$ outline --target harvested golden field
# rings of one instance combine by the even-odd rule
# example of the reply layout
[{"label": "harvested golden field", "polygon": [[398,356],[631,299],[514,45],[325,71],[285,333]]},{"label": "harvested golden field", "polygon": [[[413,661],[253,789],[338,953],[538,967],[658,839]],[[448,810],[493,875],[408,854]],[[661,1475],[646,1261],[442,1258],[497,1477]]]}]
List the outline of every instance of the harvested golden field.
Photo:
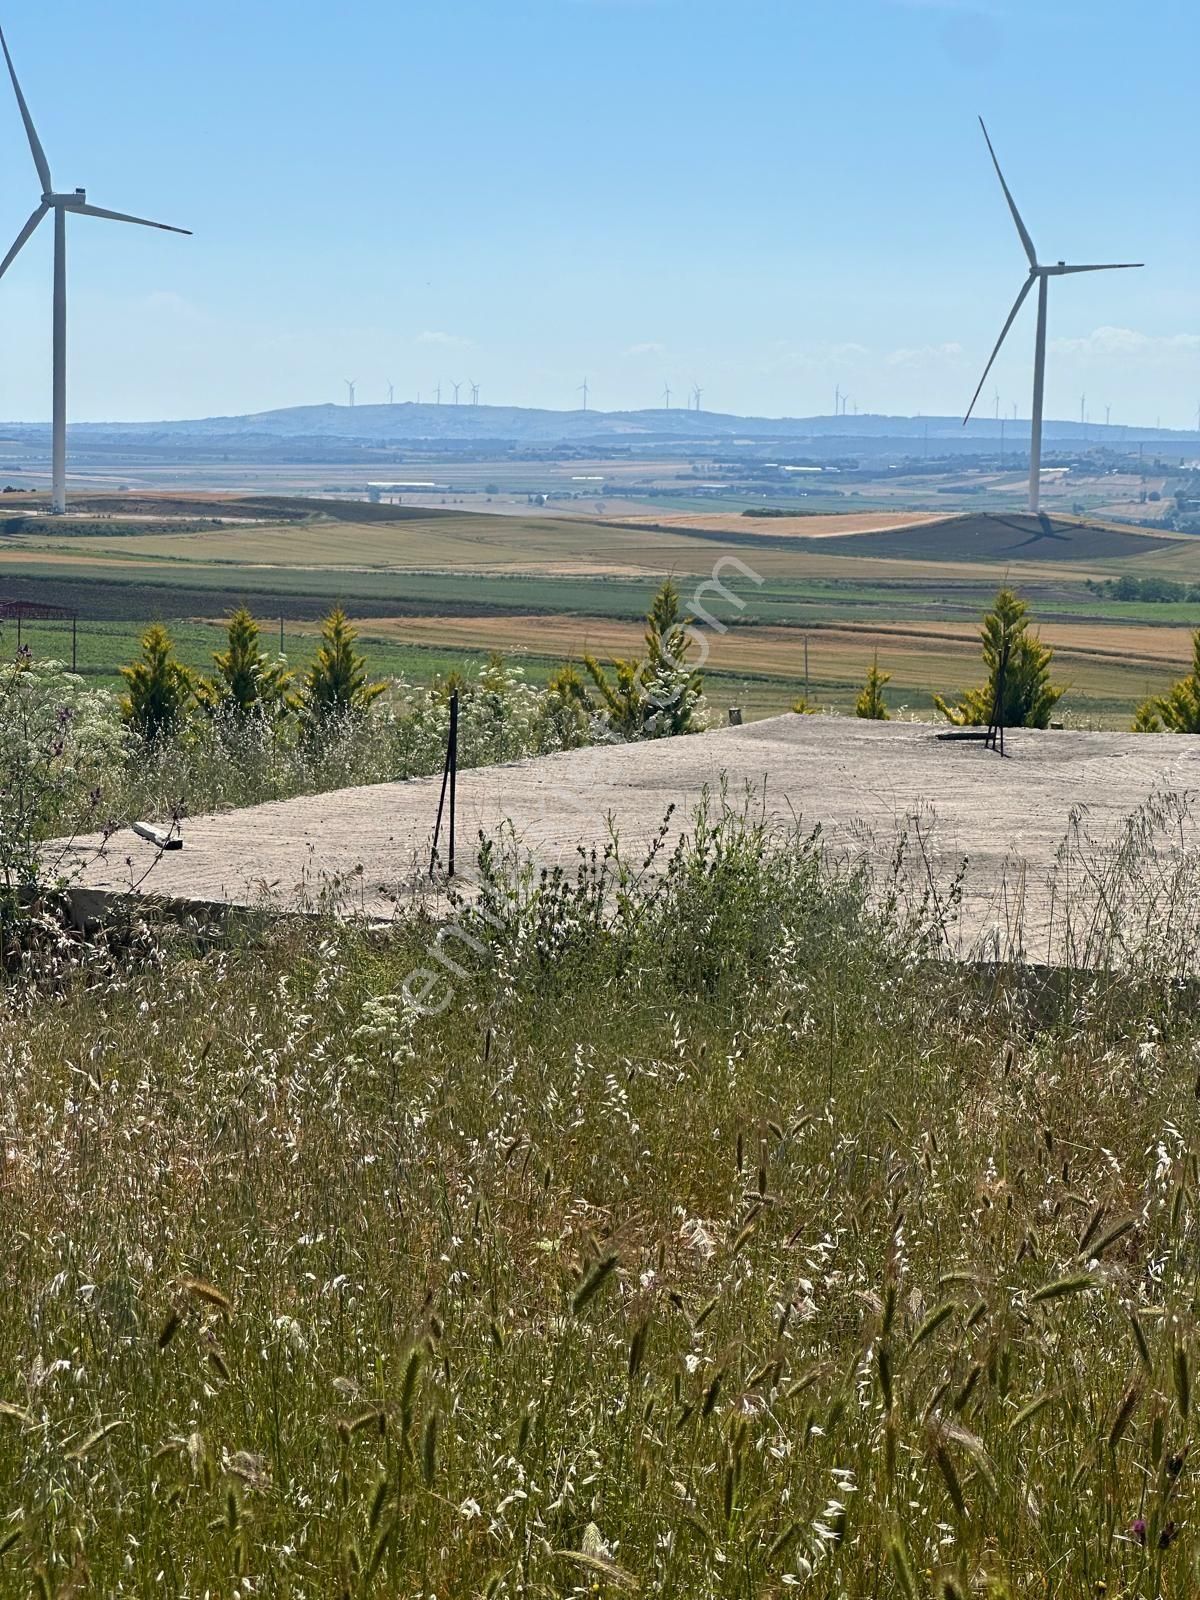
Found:
[{"label": "harvested golden field", "polygon": [[[710,651],[705,668],[725,683],[719,701],[739,682],[759,685],[750,702],[760,708],[782,708],[803,689],[807,639],[810,692],[816,701],[842,707],[849,703],[877,654],[880,668],[892,674],[888,703],[903,704],[916,714],[931,714],[933,693],[954,694],[981,677],[977,625],[957,622],[927,628],[918,624],[817,624],[804,629],[763,625],[731,627],[726,633],[703,632]],[[1055,679],[1070,686],[1063,709],[1121,726],[1129,724],[1125,706],[1160,691],[1188,668],[1191,635],[1186,629],[1071,623],[1043,626],[1042,636],[1055,650]],[[364,645],[374,638],[400,644],[488,652],[545,663],[580,661],[586,652],[602,658],[637,655],[642,645],[643,627],[605,617],[564,616],[434,616],[364,619],[360,624]],[[296,632],[317,632],[317,624],[300,624]]]},{"label": "harvested golden field", "polygon": [[622,522],[631,521],[652,528],[684,531],[695,530],[793,538],[817,539],[862,533],[876,533],[917,525],[930,525],[947,519],[924,512],[866,512],[784,516],[751,516],[735,510],[709,513],[644,513],[634,517],[622,517]]},{"label": "harvested golden field", "polygon": [[[0,568],[15,574],[31,564],[51,564],[85,574],[95,566],[188,571],[241,570],[268,573],[272,570],[335,574],[372,572],[452,573],[483,578],[503,575],[558,578],[660,578],[664,574],[703,577],[730,556],[767,579],[836,580],[857,584],[888,580],[937,586],[949,580],[1039,582],[1048,576],[1037,563],[984,564],[966,561],[927,561],[866,555],[861,558],[758,545],[726,544],[713,537],[691,538],[682,533],[533,518],[524,526],[514,518],[463,518],[437,529],[325,524],[213,529],[196,534],[116,535],[73,540],[38,535],[13,537],[0,544]],[[1074,570],[1078,578],[1108,576],[1100,564]],[[518,531],[506,537],[509,524]]]},{"label": "harvested golden field", "polygon": [[57,560],[125,559],[140,562],[178,562],[354,571],[373,569],[468,572],[570,572],[611,576],[670,569],[706,571],[716,558],[710,546],[669,534],[651,535],[641,529],[532,517],[525,519],[474,514],[446,515],[393,522],[361,522],[315,518],[305,522],[207,528],[197,532],[98,535],[73,541],[55,529],[15,537],[0,550],[0,557],[15,562],[36,553],[43,560],[52,552]]},{"label": "harvested golden field", "polygon": [[[283,569],[329,573],[398,572],[598,578],[709,574],[722,559],[731,558],[767,579],[926,583],[934,590],[947,580],[1034,583],[1060,579],[1068,565],[1072,581],[1111,574],[1114,551],[1091,555],[1084,544],[1069,562],[1048,559],[1045,549],[1010,544],[993,557],[960,545],[952,531],[960,519],[880,516],[785,519],[731,519],[738,527],[642,526],[539,515],[524,517],[445,512],[390,521],[356,517],[349,505],[337,517],[227,525],[175,532],[114,531],[73,538],[67,526],[50,525],[0,541],[0,566],[14,570],[31,561],[86,568],[96,563],[203,568]],[[1112,548],[1165,572],[1200,570],[1200,539],[1182,547],[1129,532]]]},{"label": "harvested golden field", "polygon": [[[237,603],[308,629],[325,608],[340,600],[381,639],[409,647],[432,665],[436,651],[526,653],[539,668],[585,651],[632,653],[652,591],[670,575],[687,598],[716,572],[737,598],[713,603],[733,630],[711,639],[710,669],[749,707],[772,710],[789,703],[804,681],[802,632],[809,635],[809,686],[822,703],[847,707],[877,648],[893,704],[927,709],[931,693],[974,681],[977,619],[1002,582],[1020,589],[1059,655],[1059,672],[1072,687],[1067,705],[1110,725],[1126,727],[1137,702],[1185,670],[1190,650],[1185,607],[1164,608],[1161,621],[1143,606],[1126,609],[1084,583],[1127,573],[1200,577],[1200,541],[1078,519],[874,513],[779,519],[666,513],[669,523],[655,526],[545,514],[511,516],[338,501],[203,499],[176,502],[192,521],[138,528],[131,520],[167,503],[140,494],[127,499],[125,524],[98,521],[109,503],[96,501],[92,524],[40,523],[0,539],[0,598],[25,596],[75,606],[86,619],[216,618]],[[258,521],[200,524],[215,512],[235,516],[239,507]]]}]

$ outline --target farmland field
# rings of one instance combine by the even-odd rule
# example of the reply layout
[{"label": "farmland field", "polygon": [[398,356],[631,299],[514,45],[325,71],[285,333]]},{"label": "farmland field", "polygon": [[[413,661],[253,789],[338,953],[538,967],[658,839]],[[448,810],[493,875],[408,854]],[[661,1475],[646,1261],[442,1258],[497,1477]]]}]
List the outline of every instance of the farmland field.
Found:
[{"label": "farmland field", "polygon": [[[168,620],[184,661],[207,668],[229,609],[244,602],[261,617],[269,640],[282,619],[286,654],[299,666],[310,658],[316,622],[338,600],[358,619],[372,671],[424,681],[500,650],[522,659],[532,679],[542,678],[562,659],[635,650],[648,600],[665,575],[722,625],[710,634],[709,697],[759,714],[784,708],[805,688],[805,640],[811,700],[847,710],[873,656],[893,676],[886,695],[892,709],[928,716],[932,691],[953,692],[976,679],[976,622],[998,585],[1008,581],[1028,599],[1046,638],[1059,653],[1056,676],[1069,685],[1063,716],[1101,725],[1125,726],[1135,705],[1185,670],[1200,608],[1186,604],[1121,604],[1090,591],[1086,583],[1127,573],[1200,580],[1200,540],[1077,519],[903,514],[762,518],[712,513],[674,514],[641,523],[534,514],[523,517],[275,496],[176,495],[93,498],[65,521],[22,518],[0,537],[0,601],[45,600],[78,609],[80,670],[112,685],[148,620]],[[40,653],[66,654],[63,624],[29,622],[22,638]],[[726,588],[700,588],[716,569]]]}]

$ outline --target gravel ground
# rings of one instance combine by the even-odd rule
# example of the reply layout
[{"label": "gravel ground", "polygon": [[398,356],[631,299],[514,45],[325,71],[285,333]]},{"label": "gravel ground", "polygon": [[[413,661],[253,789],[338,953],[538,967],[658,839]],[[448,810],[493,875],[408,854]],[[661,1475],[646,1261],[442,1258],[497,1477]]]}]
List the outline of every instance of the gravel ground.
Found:
[{"label": "gravel ground", "polygon": [[[1076,807],[1092,844],[1071,856],[1071,883],[1079,907],[1097,900],[1089,875],[1130,817],[1157,795],[1185,796],[1200,788],[1200,741],[1179,737],[1067,731],[1010,731],[1004,760],[977,744],[940,742],[929,725],[789,715],[691,737],[587,750],[460,773],[458,785],[458,864],[460,876],[471,880],[478,830],[493,834],[508,820],[522,846],[540,863],[573,863],[577,845],[604,841],[610,817],[631,855],[652,837],[673,804],[672,835],[684,825],[705,790],[724,786],[738,805],[748,790],[779,826],[821,824],[832,848],[849,853],[868,850],[885,869],[900,835],[907,835],[906,873],[915,896],[932,881],[945,889],[963,858],[967,860],[957,937],[961,950],[998,940],[1006,949],[1019,924],[1025,950],[1033,959],[1061,959],[1066,868],[1055,865]],[[183,824],[184,849],[162,855],[131,833],[74,842],[82,888],[108,893],[134,892],[193,902],[294,907],[327,901],[386,916],[427,882],[428,853],[441,779],[424,779],[352,789],[189,819]],[[1152,895],[1120,912],[1129,923],[1153,912]],[[1175,833],[1175,845],[1199,843],[1186,820]]]}]

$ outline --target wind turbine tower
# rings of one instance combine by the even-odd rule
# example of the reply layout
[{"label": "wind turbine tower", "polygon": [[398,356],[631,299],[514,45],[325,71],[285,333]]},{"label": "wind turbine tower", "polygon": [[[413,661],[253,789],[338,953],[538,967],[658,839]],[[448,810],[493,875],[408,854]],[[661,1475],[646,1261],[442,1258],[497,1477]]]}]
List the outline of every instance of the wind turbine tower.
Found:
[{"label": "wind turbine tower", "polygon": [[582,409],[586,412],[588,408],[589,386],[586,376],[578,391],[582,393],[583,401]]},{"label": "wind turbine tower", "polygon": [[968,422],[997,355],[1026,298],[1036,283],[1038,290],[1038,299],[1030,441],[1029,512],[1037,514],[1040,504],[1040,477],[1046,345],[1048,282],[1050,278],[1081,273],[1141,267],[1143,263],[1066,264],[1063,260],[1048,266],[1039,263],[1033,241],[1021,217],[1003,174],[981,117],[980,122],[988,149],[1029,264],[1028,275],[1017,296],[988,362],[964,419],[963,426]]},{"label": "wind turbine tower", "polygon": [[41,189],[41,198],[0,266],[1,278],[42,221],[52,211],[54,216],[52,354],[53,389],[52,410],[52,512],[59,515],[66,510],[66,412],[67,378],[66,259],[66,217],[68,213],[143,226],[179,234],[190,234],[188,230],[97,207],[87,202],[86,190],[80,187],[69,193],[55,191],[49,165],[24,97],[4,35],[0,29],[0,41]]},{"label": "wind turbine tower", "polygon": [[665,409],[670,409],[671,392],[672,392],[669,386],[669,382],[665,382],[664,391]]},{"label": "wind turbine tower", "polygon": [[389,407],[394,404],[394,385],[390,380],[387,385],[388,403]]},{"label": "wind turbine tower", "polygon": [[451,387],[453,388],[454,394],[454,404],[456,407],[459,403],[459,393],[462,386],[462,382],[452,382]]},{"label": "wind turbine tower", "polygon": [[702,388],[697,384],[693,384],[693,393],[695,401],[695,409],[698,414],[701,410]]},{"label": "wind turbine tower", "polygon": [[351,409],[355,404],[355,396],[356,384],[355,380],[344,380],[348,393],[348,404]]},{"label": "wind turbine tower", "polygon": [[472,381],[470,384],[472,398],[471,402],[473,406],[478,406],[479,400],[480,387],[478,383]]}]

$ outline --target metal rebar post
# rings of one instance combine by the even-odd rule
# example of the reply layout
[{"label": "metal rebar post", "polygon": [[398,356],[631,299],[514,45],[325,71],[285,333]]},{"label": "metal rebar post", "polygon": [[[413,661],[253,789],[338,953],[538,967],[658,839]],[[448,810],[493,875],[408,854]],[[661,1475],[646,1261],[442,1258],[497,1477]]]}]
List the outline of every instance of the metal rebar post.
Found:
[{"label": "metal rebar post", "polygon": [[456,789],[459,697],[457,690],[452,693],[450,704],[449,757],[450,798],[449,822],[448,877],[453,878],[455,874]]},{"label": "metal rebar post", "polygon": [[449,705],[450,721],[439,802],[432,845],[429,876],[433,877],[435,873],[442,822],[448,790],[450,799],[448,861],[448,877],[454,877],[454,862],[456,806],[457,743],[459,697],[457,690],[451,693]]}]

